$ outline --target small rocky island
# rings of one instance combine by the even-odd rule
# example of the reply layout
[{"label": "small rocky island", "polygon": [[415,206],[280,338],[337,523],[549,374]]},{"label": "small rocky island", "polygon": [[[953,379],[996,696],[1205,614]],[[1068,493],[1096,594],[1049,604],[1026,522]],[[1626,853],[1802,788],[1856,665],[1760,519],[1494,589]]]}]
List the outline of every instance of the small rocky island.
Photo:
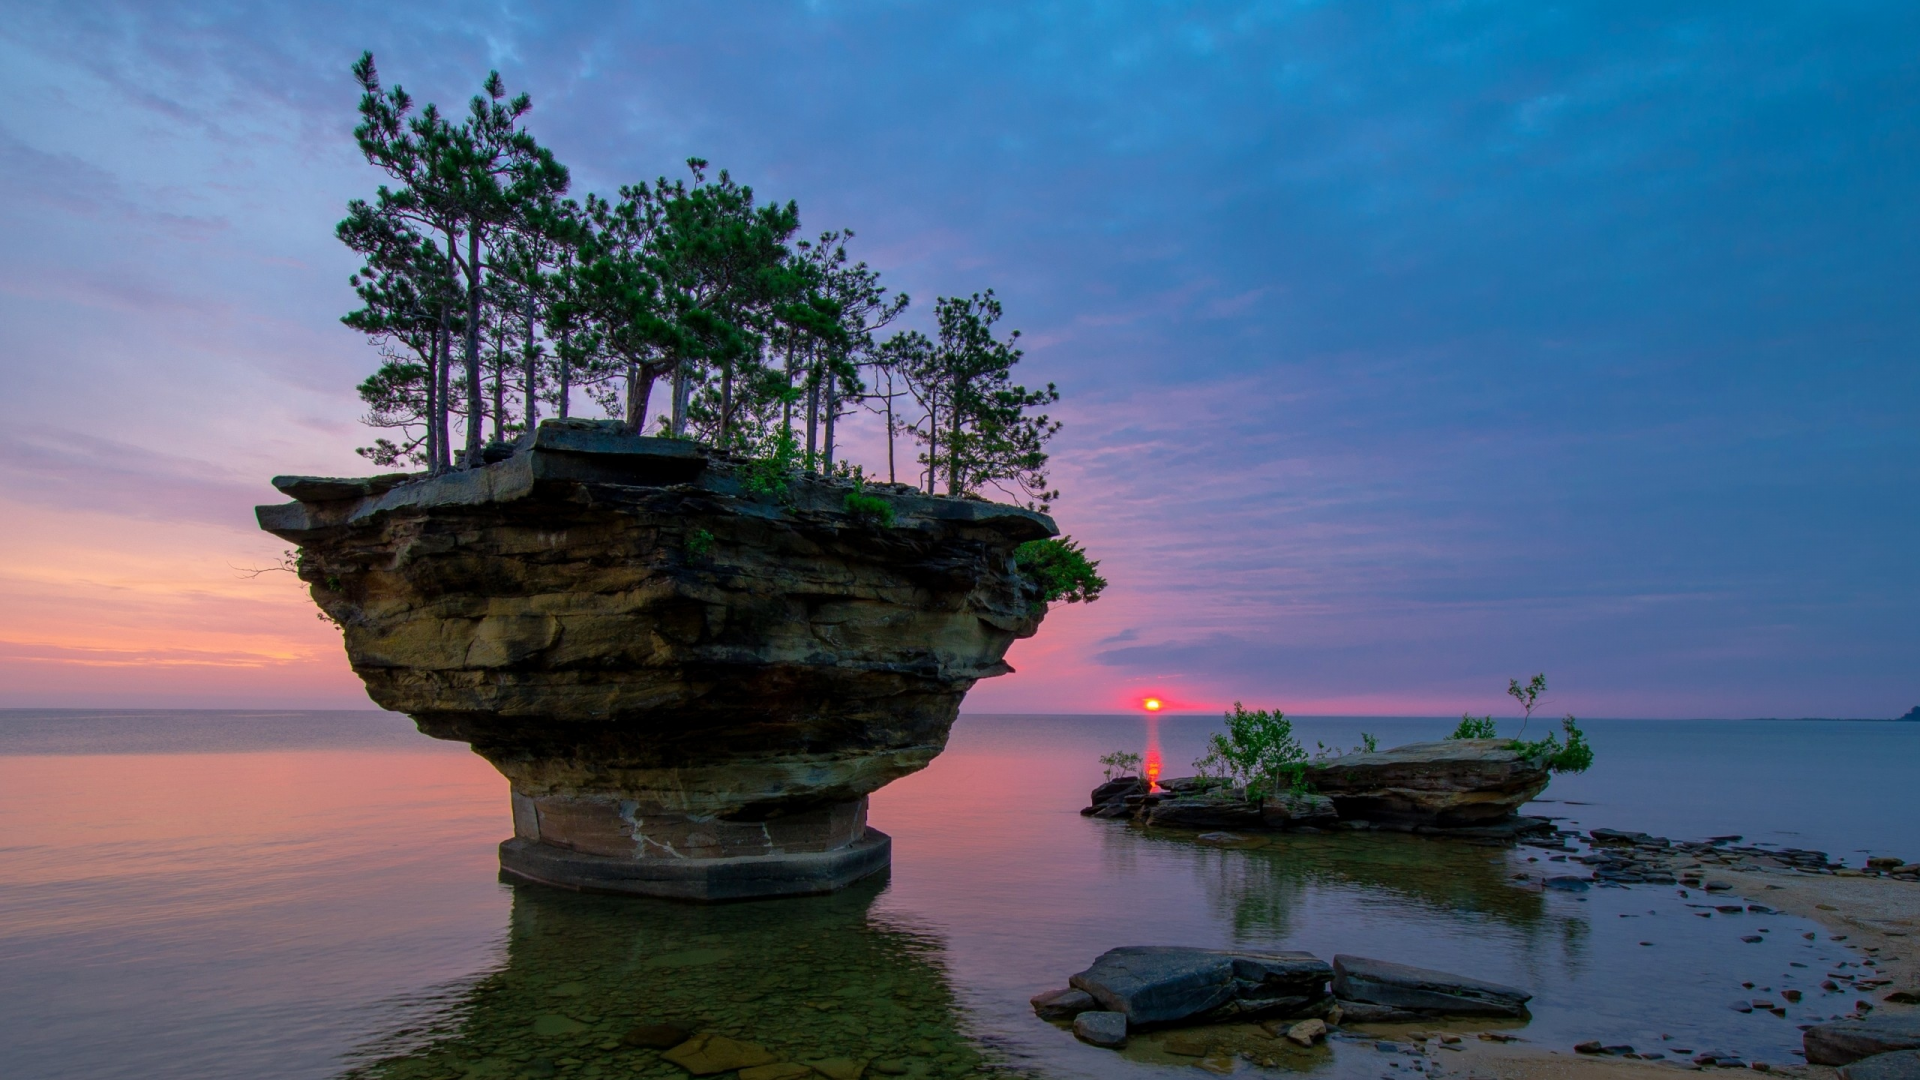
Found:
[{"label": "small rocky island", "polygon": [[1258,830],[1372,829],[1502,837],[1552,829],[1550,820],[1516,814],[1518,809],[1546,789],[1551,771],[1541,758],[1528,756],[1507,739],[1451,739],[1407,745],[1383,751],[1345,754],[1309,764],[1304,770],[1307,792],[1282,791],[1257,800],[1248,798],[1245,789],[1202,777],[1171,778],[1150,791],[1146,780],[1131,776],[1114,779],[1093,790],[1085,816],[1132,819],[1146,825],[1179,828]]},{"label": "small rocky island", "polygon": [[865,485],[807,476],[764,483],[747,462],[684,441],[627,435],[616,422],[547,420],[498,462],[466,471],[353,479],[277,477],[273,485],[296,501],[257,508],[260,527],[299,546],[298,573],[322,611],[341,628],[349,660],[376,705],[411,716],[426,735],[468,743],[511,781],[514,836],[500,846],[502,869],[520,878],[573,888],[708,900],[828,892],[888,866],[889,838],[866,824],[867,794],[928,764],[943,748],[965,692],[978,680],[1011,671],[1003,658],[1013,641],[1033,635],[1047,610],[1039,588],[1016,571],[1014,548],[1058,533],[1046,514],[976,499],[930,496],[901,485]]}]

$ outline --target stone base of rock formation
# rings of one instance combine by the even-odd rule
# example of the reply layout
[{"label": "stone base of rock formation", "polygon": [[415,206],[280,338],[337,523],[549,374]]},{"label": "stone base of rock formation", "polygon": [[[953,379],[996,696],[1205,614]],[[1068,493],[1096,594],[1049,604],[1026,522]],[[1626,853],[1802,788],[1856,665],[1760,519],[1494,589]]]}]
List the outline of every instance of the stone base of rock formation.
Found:
[{"label": "stone base of rock formation", "polygon": [[502,875],[510,878],[578,891],[649,896],[704,902],[717,902],[829,893],[889,868],[892,842],[886,834],[869,827],[852,844],[834,850],[704,858],[623,858],[572,851],[516,836],[499,845]]},{"label": "stone base of rock formation", "polygon": [[886,835],[867,826],[867,797],[786,813],[760,820],[724,820],[711,815],[665,811],[628,798],[604,795],[531,795],[512,793],[514,836],[499,848],[503,870],[512,877],[576,890],[649,895],[691,900],[718,901],[809,894],[834,890],[888,867],[891,843]]}]

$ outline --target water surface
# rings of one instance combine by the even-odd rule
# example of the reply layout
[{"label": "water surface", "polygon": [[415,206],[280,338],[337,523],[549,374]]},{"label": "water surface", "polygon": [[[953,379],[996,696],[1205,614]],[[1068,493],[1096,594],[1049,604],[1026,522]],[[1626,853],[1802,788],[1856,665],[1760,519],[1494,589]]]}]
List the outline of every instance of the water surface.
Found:
[{"label": "water surface", "polygon": [[[1524,1037],[1555,1047],[1590,1037],[1642,1046],[1711,1046],[1784,1062],[1799,1039],[1795,1024],[1852,1005],[1813,989],[1844,948],[1784,915],[1695,915],[1697,900],[1659,886],[1559,894],[1516,883],[1545,853],[1402,836],[1289,836],[1255,850],[1225,850],[1077,816],[1103,751],[1157,745],[1170,776],[1199,752],[1209,720],[1113,718],[967,717],[934,766],[875,795],[871,820],[896,838],[892,874],[830,897],[709,907],[573,894],[497,881],[494,847],[508,829],[505,780],[462,746],[431,741],[387,714],[0,713],[0,1033],[9,1077],[680,1076],[650,1051],[616,1048],[635,1019],[673,1019],[763,1043],[787,1058],[899,1058],[915,1075],[958,1076],[997,1066],[1046,1077],[1193,1075],[1147,1043],[1123,1060],[1035,1019],[1025,1003],[1115,944],[1152,943],[1358,953],[1514,983],[1537,994]],[[1880,775],[1917,759],[1920,725],[1592,722],[1601,764],[1588,776],[1556,780],[1543,812],[1690,837],[1727,831],[1798,846],[1904,851],[1897,786]],[[1303,721],[1307,741],[1350,745],[1365,728],[1387,745],[1443,732],[1444,721]],[[1348,1045],[1284,1060],[1292,1071],[1377,1076],[1371,1048]],[[1744,983],[1812,991],[1789,1019],[1729,1011]]]}]

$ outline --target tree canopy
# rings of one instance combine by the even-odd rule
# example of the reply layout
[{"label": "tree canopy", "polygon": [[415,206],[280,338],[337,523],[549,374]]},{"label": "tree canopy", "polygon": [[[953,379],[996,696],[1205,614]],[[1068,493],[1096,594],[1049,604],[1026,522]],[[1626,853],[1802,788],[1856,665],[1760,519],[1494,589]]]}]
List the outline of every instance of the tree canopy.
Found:
[{"label": "tree canopy", "polygon": [[1004,311],[993,290],[935,300],[932,334],[896,327],[911,301],[883,284],[878,270],[850,255],[851,229],[803,235],[798,204],[764,199],[725,170],[694,157],[681,178],[660,177],[574,198],[569,172],[527,127],[533,103],[491,72],[463,114],[419,104],[400,86],[385,86],[369,52],[351,68],[361,90],[356,142],[385,180],[370,197],[351,200],[336,235],[364,261],[350,282],[361,305],[342,319],[375,343],[381,364],[359,387],[369,425],[386,432],[358,452],[381,465],[419,464],[433,473],[481,465],[546,414],[564,417],[585,402],[637,432],[693,439],[733,452],[772,459],[777,444],[805,448],[791,457],[801,471],[848,474],[845,425],[863,416],[880,421],[887,442],[887,480],[901,481],[897,439],[918,450],[910,482],[930,493],[972,497],[997,492],[1043,509],[1051,501],[1046,444],[1061,425],[1041,412],[1060,397],[1054,385],[1032,391],[1014,381],[1019,333],[998,330]]},{"label": "tree canopy", "polygon": [[[844,460],[844,424],[863,414],[884,424],[887,482],[900,482],[896,441],[918,448],[911,483],[929,493],[973,498],[997,493],[1043,511],[1058,494],[1049,487],[1047,444],[1062,426],[1042,411],[1060,399],[1053,383],[1034,391],[1014,381],[1020,332],[998,330],[1004,311],[993,289],[934,300],[932,334],[897,326],[911,301],[883,285],[879,271],[851,255],[852,229],[803,236],[798,204],[769,200],[702,158],[685,161],[687,173],[571,198],[571,174],[527,127],[531,97],[511,96],[497,71],[489,74],[463,114],[450,114],[383,83],[369,52],[351,67],[361,91],[356,144],[386,179],[370,198],[352,199],[335,233],[363,262],[349,282],[361,304],[341,320],[374,343],[381,363],[358,387],[368,425],[385,432],[357,452],[382,466],[420,465],[432,474],[475,467],[511,453],[507,441],[537,426],[545,408],[564,419],[582,399],[633,433],[691,439],[752,459],[755,484],[774,491],[788,472],[842,475],[864,483],[864,469]],[[1092,601],[1106,584],[1081,549],[1065,538],[1024,545],[1016,561],[1046,600]],[[885,502],[855,491],[869,519],[891,521]],[[663,382],[669,397],[654,423],[654,387]]]}]

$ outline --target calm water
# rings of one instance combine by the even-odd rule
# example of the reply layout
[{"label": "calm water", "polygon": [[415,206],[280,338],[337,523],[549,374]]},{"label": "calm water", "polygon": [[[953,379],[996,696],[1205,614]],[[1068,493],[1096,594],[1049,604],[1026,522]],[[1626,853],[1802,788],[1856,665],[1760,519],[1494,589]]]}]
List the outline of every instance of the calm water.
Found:
[{"label": "calm water", "polygon": [[[875,795],[871,819],[896,839],[892,875],[831,897],[706,908],[501,885],[493,848],[508,830],[505,781],[466,749],[416,735],[404,719],[375,713],[0,713],[0,1041],[7,1077],[565,1077],[684,1076],[650,1051],[609,1049],[635,1019],[676,1019],[764,1044],[788,1058],[902,1058],[916,1075],[959,1076],[991,1063],[1046,1077],[1195,1075],[1145,1039],[1123,1060],[1033,1018],[1025,1002],[1115,944],[1162,943],[1360,953],[1514,983],[1537,994],[1524,1037],[1555,1047],[1583,1039],[1725,1049],[1783,1062],[1799,1037],[1793,1025],[1852,1005],[1812,989],[1845,952],[1806,923],[1774,914],[1697,919],[1672,887],[1544,894],[1513,883],[1533,853],[1400,836],[1295,836],[1243,852],[1078,817],[1104,750],[1157,748],[1172,776],[1196,755],[1211,720],[1038,717],[967,717],[935,766]],[[1687,838],[1727,832],[1860,858],[1859,849],[1920,857],[1907,783],[1920,756],[1920,724],[1596,721],[1587,725],[1601,761],[1590,775],[1556,780],[1539,812]],[[1301,721],[1305,741],[1351,746],[1365,729],[1389,745],[1444,733],[1443,721]],[[1315,1075],[1379,1075],[1370,1046],[1344,1044],[1284,1062]],[[1737,1015],[1726,1005],[1760,988],[1813,990],[1800,1016]],[[1763,945],[1737,940],[1764,927]]]}]

